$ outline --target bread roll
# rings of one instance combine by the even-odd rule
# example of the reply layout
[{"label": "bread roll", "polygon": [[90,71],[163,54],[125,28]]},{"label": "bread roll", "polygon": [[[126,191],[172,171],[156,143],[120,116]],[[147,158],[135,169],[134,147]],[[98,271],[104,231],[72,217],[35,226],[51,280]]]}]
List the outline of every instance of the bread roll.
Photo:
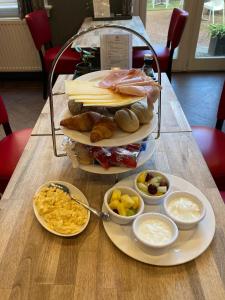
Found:
[{"label": "bread roll", "polygon": [[135,114],[134,112],[129,109],[122,109],[117,111],[114,118],[119,128],[126,132],[130,132],[131,133],[137,131],[139,127],[139,122],[138,118]]},{"label": "bread roll", "polygon": [[153,116],[153,112],[151,108],[149,107],[145,107],[142,103],[138,102],[131,105],[131,110],[135,113],[139,120],[140,124],[145,124],[149,123]]}]

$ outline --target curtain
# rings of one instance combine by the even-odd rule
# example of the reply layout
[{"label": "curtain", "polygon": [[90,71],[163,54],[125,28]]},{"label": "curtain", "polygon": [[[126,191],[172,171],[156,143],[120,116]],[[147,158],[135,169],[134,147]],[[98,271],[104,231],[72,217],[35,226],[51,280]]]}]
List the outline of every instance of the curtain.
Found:
[{"label": "curtain", "polygon": [[42,9],[44,8],[44,0],[18,0],[18,4],[20,16],[22,18],[24,18],[25,15],[35,10]]}]

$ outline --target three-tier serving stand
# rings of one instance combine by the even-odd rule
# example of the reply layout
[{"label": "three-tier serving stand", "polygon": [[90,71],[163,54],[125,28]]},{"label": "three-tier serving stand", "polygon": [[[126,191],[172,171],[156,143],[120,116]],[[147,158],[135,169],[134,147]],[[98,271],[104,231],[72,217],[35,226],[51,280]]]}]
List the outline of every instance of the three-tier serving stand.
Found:
[{"label": "three-tier serving stand", "polygon": [[[69,39],[62,47],[56,56],[52,64],[51,70],[49,74],[48,82],[49,102],[50,106],[51,128],[51,132],[53,145],[54,155],[58,157],[66,156],[66,153],[59,153],[57,147],[56,136],[57,138],[56,132],[61,130],[55,126],[54,113],[54,100],[53,102],[54,94],[52,90],[53,86],[53,79],[56,66],[60,58],[66,49],[71,48],[72,43],[80,37],[90,32],[107,28],[114,28],[129,32],[129,33],[133,34],[139,38],[145,43],[148,48],[152,53],[156,64],[158,79],[158,83],[161,84],[161,74],[159,64],[156,53],[154,49],[148,41],[140,34],[134,30],[120,25],[115,25],[108,24],[104,25],[99,25],[91,27],[76,34]],[[156,135],[154,139],[156,140],[160,137],[161,117],[161,90],[160,92],[158,101],[157,120],[157,128]],[[101,144],[102,147],[109,147],[109,140],[104,146],[104,139]],[[114,145],[113,138],[111,138],[110,141],[111,142],[110,146],[113,147]],[[121,173],[120,168],[117,168],[118,171],[110,174]],[[72,139],[76,142],[80,142],[75,138]],[[125,144],[121,142],[121,144],[116,146],[122,146]],[[143,138],[147,139],[147,137],[151,132]],[[139,141],[137,140],[133,140],[131,143]]]}]

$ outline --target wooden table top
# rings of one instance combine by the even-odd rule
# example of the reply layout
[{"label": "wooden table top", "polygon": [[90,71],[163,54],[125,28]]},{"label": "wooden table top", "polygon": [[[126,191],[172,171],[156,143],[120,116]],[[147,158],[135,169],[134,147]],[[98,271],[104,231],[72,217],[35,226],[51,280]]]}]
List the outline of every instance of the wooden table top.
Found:
[{"label": "wooden table top", "polygon": [[[149,42],[149,37],[141,20],[139,16],[133,16],[132,19],[128,20],[120,20],[98,21],[93,21],[93,19],[89,17],[90,18],[85,18],[84,22],[83,22],[79,31],[80,32],[89,28],[89,27],[93,27],[99,25],[103,25],[107,24],[114,25],[119,25],[127,27],[132,29],[136,31],[140,34]],[[100,47],[100,35],[103,34],[109,34],[128,33],[127,31],[114,28],[109,28],[107,29],[102,29],[93,31],[86,34],[80,37],[72,44],[72,48],[73,48],[78,45],[81,47],[85,48],[94,47]],[[142,47],[147,45],[140,39],[140,38],[135,35],[132,34],[132,41],[133,47]]]},{"label": "wooden table top", "polygon": [[[191,129],[184,114],[179,102],[169,81],[165,73],[162,73],[162,115],[161,132],[190,132]],[[33,130],[32,135],[46,135],[51,134],[51,130],[49,114],[49,105],[48,101],[47,101]],[[57,129],[59,127],[59,123],[62,117],[62,111],[66,110],[67,104],[67,99],[66,95],[59,95],[54,97],[54,99],[55,125]],[[60,75],[58,78],[53,90],[53,93],[64,93],[64,79],[71,79],[73,75]],[[62,134],[61,131],[57,131],[56,134]],[[157,104],[154,105],[157,107]]]},{"label": "wooden table top", "polygon": [[[157,267],[139,262],[129,257],[116,248],[107,236],[101,222],[95,216],[91,216],[90,223],[84,232],[75,238],[62,238],[49,233],[39,224],[34,215],[32,205],[32,197],[39,186],[49,180],[61,180],[69,182],[80,188],[87,197],[91,206],[101,209],[104,193],[115,183],[115,176],[110,176],[89,174],[72,168],[68,157],[56,158],[53,154],[51,136],[32,136],[29,141],[0,203],[0,298],[5,300],[54,299],[66,300],[71,299],[157,299],[225,299],[225,278],[224,274],[225,262],[225,207],[213,180],[191,134],[185,131],[177,133],[162,133],[159,142],[158,150],[154,153],[152,159],[143,167],[156,169],[179,176],[189,181],[201,190],[209,200],[214,210],[216,219],[216,233],[210,246],[201,256],[194,260],[182,265],[171,267]],[[122,177],[128,176],[123,173]]]}]

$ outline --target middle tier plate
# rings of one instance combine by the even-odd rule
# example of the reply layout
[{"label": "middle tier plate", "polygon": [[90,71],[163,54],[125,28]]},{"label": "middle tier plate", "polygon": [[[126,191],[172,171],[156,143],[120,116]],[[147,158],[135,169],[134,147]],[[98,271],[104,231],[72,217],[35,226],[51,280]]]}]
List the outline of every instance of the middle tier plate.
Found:
[{"label": "middle tier plate", "polygon": [[[144,139],[152,133],[155,129],[157,125],[157,117],[155,113],[154,112],[153,117],[149,124],[141,125],[139,128],[136,132],[131,133],[125,132],[119,129],[116,130],[112,138],[108,139],[104,139],[100,141],[93,143],[90,140],[90,132],[80,132],[75,130],[71,130],[64,127],[61,128],[64,135],[79,143],[87,145],[103,147],[113,147],[125,145],[140,141]],[[62,118],[66,118],[71,116],[70,112],[68,110],[63,114]]]}]

